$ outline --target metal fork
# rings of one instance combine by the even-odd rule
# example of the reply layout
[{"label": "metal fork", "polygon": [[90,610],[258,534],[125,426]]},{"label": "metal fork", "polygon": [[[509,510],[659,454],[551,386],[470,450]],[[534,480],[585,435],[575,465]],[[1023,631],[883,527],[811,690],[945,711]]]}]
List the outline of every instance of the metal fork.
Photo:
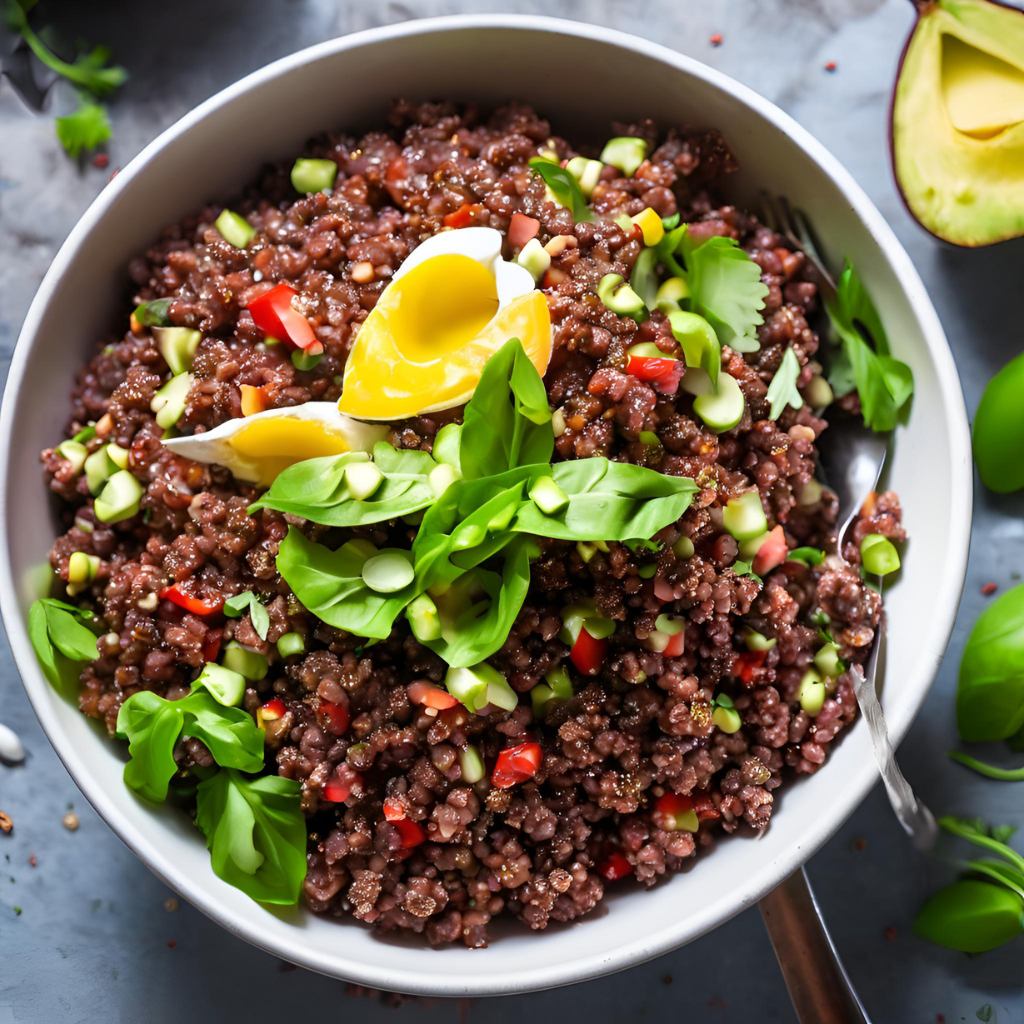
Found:
[{"label": "metal fork", "polygon": [[[760,909],[795,1009],[802,1024],[867,1024],[868,1018],[833,945],[803,869],[798,870],[760,901]],[[820,447],[820,471],[839,500],[834,556],[843,564],[842,541],[865,500],[876,489],[886,459],[890,437],[867,428],[858,417],[837,415],[833,417]],[[877,671],[884,639],[884,617],[880,621],[866,666],[853,668],[855,694],[871,736],[874,753],[891,804],[901,824],[917,848],[927,850],[934,845],[938,832],[933,814],[916,797],[897,764],[876,691]],[[836,297],[836,283],[822,260],[806,217],[791,208],[786,198],[763,196],[763,222],[790,242],[794,249],[803,253],[814,272],[821,295],[829,303]],[[881,589],[881,576],[872,581]]]}]

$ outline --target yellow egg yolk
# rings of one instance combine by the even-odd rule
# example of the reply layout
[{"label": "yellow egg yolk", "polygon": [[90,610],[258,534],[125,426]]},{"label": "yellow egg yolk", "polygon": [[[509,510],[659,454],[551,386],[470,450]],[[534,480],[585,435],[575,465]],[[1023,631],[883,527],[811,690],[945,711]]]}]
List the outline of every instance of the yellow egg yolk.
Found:
[{"label": "yellow egg yolk", "polygon": [[295,463],[309,459],[346,453],[351,449],[343,437],[316,421],[281,417],[257,421],[242,427],[228,442],[240,455],[256,464],[260,473],[259,486],[269,486],[284,469]]}]

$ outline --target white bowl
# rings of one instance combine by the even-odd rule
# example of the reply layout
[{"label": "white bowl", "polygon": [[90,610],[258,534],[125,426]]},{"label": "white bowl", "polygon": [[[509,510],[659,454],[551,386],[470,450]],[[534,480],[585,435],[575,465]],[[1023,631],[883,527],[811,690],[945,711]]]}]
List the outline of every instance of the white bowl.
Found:
[{"label": "white bowl", "polygon": [[823,772],[786,788],[770,828],[761,839],[734,838],[650,893],[622,883],[589,918],[535,935],[517,924],[504,928],[488,950],[430,949],[419,943],[379,937],[363,925],[320,918],[300,909],[280,913],[263,908],[213,876],[202,838],[181,812],[138,802],[120,780],[124,754],[46,683],[33,657],[24,622],[38,572],[54,537],[54,524],[37,454],[60,438],[74,371],[96,341],[125,316],[125,268],[163,229],[211,199],[231,197],[252,179],[263,161],[296,153],[308,137],[325,129],[359,130],[380,125],[394,96],[530,102],[569,140],[602,141],[612,121],[651,116],[663,126],[687,123],[720,128],[743,168],[731,186],[737,198],[755,201],[759,187],[791,198],[809,214],[835,263],[849,254],[878,304],[897,354],[912,366],[917,386],[908,425],[900,430],[890,480],[902,497],[910,536],[902,578],[887,597],[890,637],[884,704],[894,741],[903,737],[928,692],[948,640],[965,574],[970,525],[972,481],[968,427],[956,370],[935,312],[910,261],[886,223],[851,177],[824,148],[774,105],[716,71],[653,43],[602,28],[542,18],[473,15],[407,23],[324,42],[270,65],[209,99],[150,144],[99,196],[63,245],[32,304],[14,355],[0,421],[2,609],[14,655],[42,726],[79,787],[115,832],[170,886],[233,933],[279,956],[325,974],[400,992],[454,996],[522,992],[579,981],[625,968],[690,941],[750,905],[817,850],[862,800],[877,778],[866,728],[860,722],[836,745]]}]

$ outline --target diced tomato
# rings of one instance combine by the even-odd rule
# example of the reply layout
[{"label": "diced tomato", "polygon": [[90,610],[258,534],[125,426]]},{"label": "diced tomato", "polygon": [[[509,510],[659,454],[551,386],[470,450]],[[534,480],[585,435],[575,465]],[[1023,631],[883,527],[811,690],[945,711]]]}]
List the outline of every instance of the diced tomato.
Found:
[{"label": "diced tomato", "polygon": [[497,788],[504,789],[526,781],[534,776],[541,765],[543,756],[540,744],[531,742],[505,749],[499,753],[492,776],[492,782]]},{"label": "diced tomato", "polygon": [[747,651],[735,653],[730,673],[748,685],[752,682],[756,674],[763,666],[767,655],[767,651]]},{"label": "diced tomato", "polygon": [[532,239],[536,236],[540,228],[540,221],[518,212],[512,214],[507,235],[509,243],[514,249],[521,249]]},{"label": "diced tomato", "polygon": [[556,267],[549,267],[542,276],[541,285],[543,289],[549,289],[557,287],[566,277],[566,272]]},{"label": "diced tomato", "polygon": [[386,820],[393,822],[406,818],[407,816],[406,810],[403,804],[394,799],[386,799],[383,803],[383,812]]},{"label": "diced tomato", "polygon": [[419,823],[407,818],[403,818],[390,822],[399,831],[401,842],[401,849],[409,849],[419,845],[425,841],[427,837],[424,829]]},{"label": "diced tomato", "polygon": [[215,661],[219,653],[222,638],[224,630],[221,628],[208,629],[204,637],[202,649],[202,655],[204,663],[209,663]]},{"label": "diced tomato", "polygon": [[662,653],[667,657],[679,657],[685,652],[685,629],[678,633],[671,635],[667,645]]},{"label": "diced tomato", "polygon": [[443,222],[446,227],[458,229],[469,226],[474,220],[478,214],[484,210],[484,206],[477,204],[473,204],[465,203],[456,210],[444,216]]},{"label": "diced tomato", "polygon": [[347,730],[350,719],[349,711],[346,706],[326,701],[320,701],[317,714],[321,724],[331,735],[341,735]]},{"label": "diced tomato", "polygon": [[455,706],[459,703],[454,696],[444,690],[421,681],[417,681],[407,686],[407,691],[410,701],[436,710],[444,710]]},{"label": "diced tomato", "polygon": [[264,722],[271,721],[276,721],[282,718],[287,712],[286,706],[280,698],[273,698],[260,707],[257,712],[257,723],[260,728],[264,728]]},{"label": "diced tomato", "polygon": [[596,869],[607,881],[612,882],[625,877],[633,873],[633,867],[624,854],[616,851],[597,864]]},{"label": "diced tomato", "polygon": [[639,380],[652,384],[655,390],[665,395],[674,395],[678,389],[679,382],[685,370],[685,363],[680,359],[637,356],[630,355],[625,372]]},{"label": "diced tomato", "polygon": [[181,589],[179,584],[175,583],[167,587],[160,592],[160,597],[169,600],[180,607],[195,615],[210,615],[220,612],[223,607],[223,599],[219,597],[208,600],[199,599],[187,594]]},{"label": "diced tomato", "polygon": [[343,803],[349,796],[351,792],[351,787],[347,781],[334,777],[324,784],[321,793],[321,799],[328,802],[335,803]]},{"label": "diced tomato", "polygon": [[603,665],[608,647],[608,638],[597,639],[590,635],[585,627],[581,627],[580,632],[570,650],[570,658],[578,670],[587,675],[594,675],[598,673]]},{"label": "diced tomato", "polygon": [[696,832],[698,827],[698,816],[695,810],[693,802],[689,797],[684,795],[668,792],[657,798],[654,804],[651,816],[653,822],[656,827],[664,831],[683,831]]},{"label": "diced tomato", "polygon": [[698,794],[691,799],[698,818],[701,821],[721,818],[721,812],[714,804],[709,794]]},{"label": "diced tomato", "polygon": [[771,531],[758,550],[752,564],[753,572],[762,577],[786,561],[788,551],[783,526],[777,525]]},{"label": "diced tomato", "polygon": [[311,356],[323,353],[323,345],[316,337],[307,319],[290,304],[297,293],[289,284],[280,283],[251,302],[247,307],[257,327],[266,334],[304,351]]}]

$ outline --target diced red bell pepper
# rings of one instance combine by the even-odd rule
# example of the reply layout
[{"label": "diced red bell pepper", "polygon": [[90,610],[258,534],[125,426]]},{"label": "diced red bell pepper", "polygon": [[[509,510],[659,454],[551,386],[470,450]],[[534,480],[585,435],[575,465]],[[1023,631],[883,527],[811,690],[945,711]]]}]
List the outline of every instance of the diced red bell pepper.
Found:
[{"label": "diced red bell pepper", "polygon": [[264,723],[270,721],[276,721],[284,717],[287,712],[286,706],[280,698],[274,698],[261,706],[257,711],[257,724],[260,729],[264,728]]},{"label": "diced red bell pepper", "polygon": [[464,203],[456,210],[445,215],[443,219],[444,226],[451,228],[457,229],[466,227],[470,225],[478,214],[484,210],[483,206],[479,204]]},{"label": "diced red bell pepper", "polygon": [[541,280],[541,285],[543,289],[551,289],[556,287],[566,279],[566,272],[556,267],[549,267],[544,273]]},{"label": "diced red bell pepper", "polygon": [[611,882],[621,879],[633,873],[633,867],[624,854],[616,851],[596,865],[596,870],[606,881]]},{"label": "diced red bell pepper", "polygon": [[343,803],[349,796],[351,792],[351,785],[346,781],[337,777],[333,777],[325,783],[321,791],[321,799],[328,802],[335,803]]},{"label": "diced red bell pepper", "polygon": [[223,599],[219,597],[208,600],[204,600],[193,597],[182,590],[179,584],[175,583],[163,589],[160,593],[160,597],[170,601],[189,612],[196,615],[210,615],[220,612],[223,607]]},{"label": "diced red bell pepper", "polygon": [[709,794],[697,794],[692,799],[693,806],[700,821],[717,819],[722,817],[721,812],[715,805]]},{"label": "diced red bell pepper", "polygon": [[427,837],[426,832],[420,824],[408,818],[403,818],[390,822],[398,830],[401,841],[401,849],[409,849],[419,845],[425,841]]},{"label": "diced red bell pepper", "polygon": [[575,642],[570,649],[570,658],[578,670],[587,675],[594,675],[598,673],[603,665],[608,647],[608,638],[597,639],[590,635],[584,626],[582,626]]},{"label": "diced red bell pepper", "polygon": [[788,554],[788,550],[783,527],[777,524],[770,532],[759,548],[753,560],[752,567],[753,572],[762,577],[772,570],[785,562]]},{"label": "diced red bell pepper", "polygon": [[329,733],[336,736],[341,735],[347,730],[350,720],[348,708],[343,705],[321,700],[317,712],[320,723]]},{"label": "diced red bell pepper", "polygon": [[629,355],[626,372],[639,380],[652,384],[655,390],[665,395],[674,395],[685,370],[685,363],[680,359]]},{"label": "diced red bell pepper", "polygon": [[407,817],[405,806],[396,800],[392,799],[386,799],[383,803],[383,812],[386,820],[393,822],[403,819]]},{"label": "diced red bell pepper", "polygon": [[667,645],[662,653],[667,657],[679,657],[685,652],[685,629],[678,633],[671,635]]},{"label": "diced red bell pepper", "polygon": [[492,782],[497,788],[506,789],[523,782],[534,776],[542,763],[543,754],[540,744],[532,742],[505,749],[499,753],[492,776]]},{"label": "diced red bell pepper", "polygon": [[280,283],[251,302],[247,307],[257,327],[266,334],[305,352],[309,355],[317,355],[323,353],[323,345],[316,337],[307,319],[291,305],[292,300],[297,293],[289,284]]},{"label": "diced red bell pepper", "polygon": [[737,652],[734,656],[730,673],[748,685],[752,682],[756,674],[763,666],[767,656],[767,651],[747,651],[743,652]]},{"label": "diced red bell pepper", "polygon": [[509,243],[514,249],[521,249],[536,236],[540,228],[540,221],[519,212],[514,212],[511,218],[507,235]]},{"label": "diced red bell pepper", "polygon": [[456,698],[446,691],[421,681],[408,684],[407,691],[411,703],[418,704],[440,711],[453,707],[459,703]]},{"label": "diced red bell pepper", "polygon": [[208,629],[204,637],[202,649],[202,656],[204,663],[209,663],[215,661],[218,656],[224,631],[222,628]]},{"label": "diced red bell pepper", "polygon": [[670,832],[681,831],[696,832],[699,824],[699,817],[695,810],[693,801],[687,796],[669,792],[656,799],[651,815],[654,825],[661,830]]}]

